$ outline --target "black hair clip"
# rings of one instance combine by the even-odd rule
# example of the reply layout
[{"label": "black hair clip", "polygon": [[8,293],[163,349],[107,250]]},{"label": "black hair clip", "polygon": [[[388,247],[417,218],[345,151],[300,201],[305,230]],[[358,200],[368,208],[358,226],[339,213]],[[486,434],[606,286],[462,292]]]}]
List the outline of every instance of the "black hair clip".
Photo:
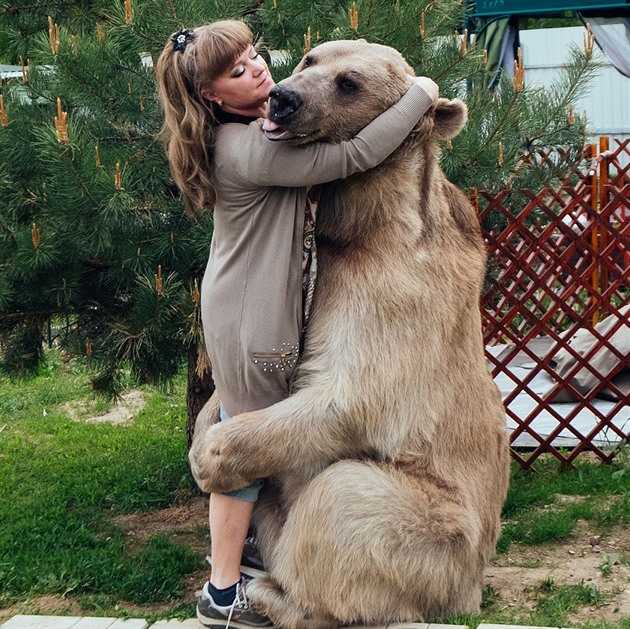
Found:
[{"label": "black hair clip", "polygon": [[174,45],[173,47],[174,51],[179,51],[183,52],[185,50],[186,46],[193,38],[193,32],[188,29],[184,29],[178,31],[172,35],[171,40]]}]

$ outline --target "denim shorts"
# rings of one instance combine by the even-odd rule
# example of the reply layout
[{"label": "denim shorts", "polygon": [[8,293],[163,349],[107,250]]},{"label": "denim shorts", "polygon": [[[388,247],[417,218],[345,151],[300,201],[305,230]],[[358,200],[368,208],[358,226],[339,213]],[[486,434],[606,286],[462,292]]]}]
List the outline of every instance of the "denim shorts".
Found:
[{"label": "denim shorts", "polygon": [[[263,485],[263,479],[257,479],[251,484],[243,488],[223,494],[232,498],[246,502],[256,502],[260,491]],[[220,421],[226,421],[231,419],[222,405],[220,407]]]}]

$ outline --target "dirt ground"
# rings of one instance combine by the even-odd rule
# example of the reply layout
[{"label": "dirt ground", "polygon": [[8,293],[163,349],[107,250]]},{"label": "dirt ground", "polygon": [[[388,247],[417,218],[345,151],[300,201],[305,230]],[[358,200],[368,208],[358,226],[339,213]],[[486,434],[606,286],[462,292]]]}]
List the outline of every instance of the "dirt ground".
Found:
[{"label": "dirt ground", "polygon": [[[534,547],[512,547],[509,553],[497,557],[487,569],[486,580],[498,593],[496,608],[503,611],[516,623],[527,624],[528,615],[534,607],[538,596],[537,586],[551,578],[556,585],[584,584],[588,586],[594,584],[605,596],[605,603],[597,607],[586,606],[569,619],[576,624],[591,621],[617,622],[625,616],[630,616],[630,568],[627,564],[630,556],[630,530],[619,527],[602,537],[590,531],[588,525],[582,524],[575,537],[569,541]],[[204,557],[207,549],[207,499],[199,497],[186,504],[147,514],[140,513],[118,516],[113,520],[128,533],[128,552],[136,552],[152,535],[166,532],[176,540],[189,545]],[[25,613],[82,615],[81,609],[71,597],[43,596],[0,611],[0,621],[16,613]],[[207,578],[206,571],[200,571],[187,578],[185,602],[194,602],[196,592]],[[165,611],[168,606],[156,606],[141,608],[123,604],[129,613],[150,614]],[[607,576],[600,567],[607,559],[615,556],[619,559],[611,568]]]},{"label": "dirt ground", "polygon": [[108,412],[101,414],[91,415],[89,411],[89,405],[84,401],[62,404],[61,408],[72,419],[89,423],[129,424],[137,414],[143,409],[146,403],[144,394],[138,390],[132,389],[123,394],[112,406]]},{"label": "dirt ground", "polygon": [[[511,608],[515,616],[525,616],[534,608],[537,598],[537,587],[549,578],[557,585],[594,585],[605,597],[605,602],[600,606],[587,606],[570,616],[571,622],[577,623],[605,621],[617,622],[625,616],[630,617],[630,568],[627,563],[630,558],[630,530],[619,526],[607,534],[601,536],[591,531],[587,523],[580,522],[575,536],[570,540],[542,546],[513,546],[508,553],[496,558],[486,571],[486,583],[493,586],[500,595],[499,608]],[[607,564],[612,564],[616,557],[616,561],[608,573]]]}]

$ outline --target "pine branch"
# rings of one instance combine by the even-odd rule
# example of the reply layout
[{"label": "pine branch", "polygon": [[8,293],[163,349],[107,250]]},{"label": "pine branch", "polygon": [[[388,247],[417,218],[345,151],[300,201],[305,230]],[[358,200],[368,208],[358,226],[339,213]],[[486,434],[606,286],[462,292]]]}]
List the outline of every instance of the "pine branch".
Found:
[{"label": "pine branch", "polygon": [[432,78],[437,81],[445,76],[447,76],[449,72],[454,70],[461,66],[465,66],[469,63],[464,56],[459,55],[455,58],[454,62],[449,65],[441,72]]},{"label": "pine branch", "polygon": [[72,157],[68,158],[70,152],[69,148],[64,148],[62,151],[62,157],[67,169],[71,172],[75,181],[78,185],[94,209],[98,210],[102,205],[93,197],[91,190],[82,177],[80,172],[77,168],[74,160]]},{"label": "pine branch", "polygon": [[14,125],[13,125],[9,121],[9,125],[3,129],[3,132],[11,134],[16,140],[25,144],[26,145],[31,143],[31,139],[21,135],[17,132]]},{"label": "pine branch", "polygon": [[173,0],[166,0],[166,4],[170,13],[172,21],[174,22],[178,22],[179,21],[177,17],[177,12],[174,5]]},{"label": "pine branch", "polygon": [[531,143],[546,136],[545,130],[556,120],[566,117],[565,113],[568,109],[570,104],[575,101],[580,91],[591,77],[594,70],[592,63],[592,55],[588,53],[583,55],[578,53],[576,49],[573,50],[573,58],[580,61],[580,65],[574,68],[575,72],[573,72],[574,79],[570,81],[569,88],[563,92],[562,97],[555,107],[550,110],[546,119],[539,121],[538,130],[530,138]]},{"label": "pine branch", "polygon": [[51,3],[47,2],[42,4],[28,4],[24,5],[8,4],[6,7],[6,12],[10,15],[18,15],[23,12],[31,12],[34,10],[41,9],[41,13],[45,15],[50,14],[51,9],[60,8],[67,8],[72,2],[63,2]]},{"label": "pine branch", "polygon": [[104,96],[102,89],[96,89],[81,76],[74,73],[70,66],[65,64],[63,56],[59,55],[57,58],[57,64],[63,71],[65,75],[71,78],[74,82],[82,87],[85,91],[96,99],[112,104],[118,100],[115,95],[109,96]]}]

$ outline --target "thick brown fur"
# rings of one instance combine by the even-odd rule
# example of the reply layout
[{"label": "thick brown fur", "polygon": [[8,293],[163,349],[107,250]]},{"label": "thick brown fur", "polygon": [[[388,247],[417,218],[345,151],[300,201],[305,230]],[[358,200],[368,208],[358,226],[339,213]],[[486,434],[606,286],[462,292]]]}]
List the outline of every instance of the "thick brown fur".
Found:
[{"label": "thick brown fur", "polygon": [[[249,596],[280,628],[323,629],[354,623],[373,625],[399,621],[426,620],[479,611],[484,568],[494,551],[508,480],[508,450],[502,403],[485,364],[478,304],[486,260],[476,215],[464,195],[446,180],[438,164],[437,140],[457,135],[467,116],[463,102],[440,100],[400,148],[377,169],[325,186],[319,209],[317,232],[319,271],[313,311],[292,397],[272,406],[196,432],[190,458],[194,474],[204,491],[229,491],[264,476],[271,484],[257,507],[256,522],[269,575],[248,585]],[[315,48],[283,84],[299,91],[305,104],[290,127],[310,140],[338,141],[354,136],[366,123],[399,99],[409,86],[409,68],[396,50],[363,42],[331,42]],[[359,88],[351,99],[340,91],[340,78],[349,75]]]}]

